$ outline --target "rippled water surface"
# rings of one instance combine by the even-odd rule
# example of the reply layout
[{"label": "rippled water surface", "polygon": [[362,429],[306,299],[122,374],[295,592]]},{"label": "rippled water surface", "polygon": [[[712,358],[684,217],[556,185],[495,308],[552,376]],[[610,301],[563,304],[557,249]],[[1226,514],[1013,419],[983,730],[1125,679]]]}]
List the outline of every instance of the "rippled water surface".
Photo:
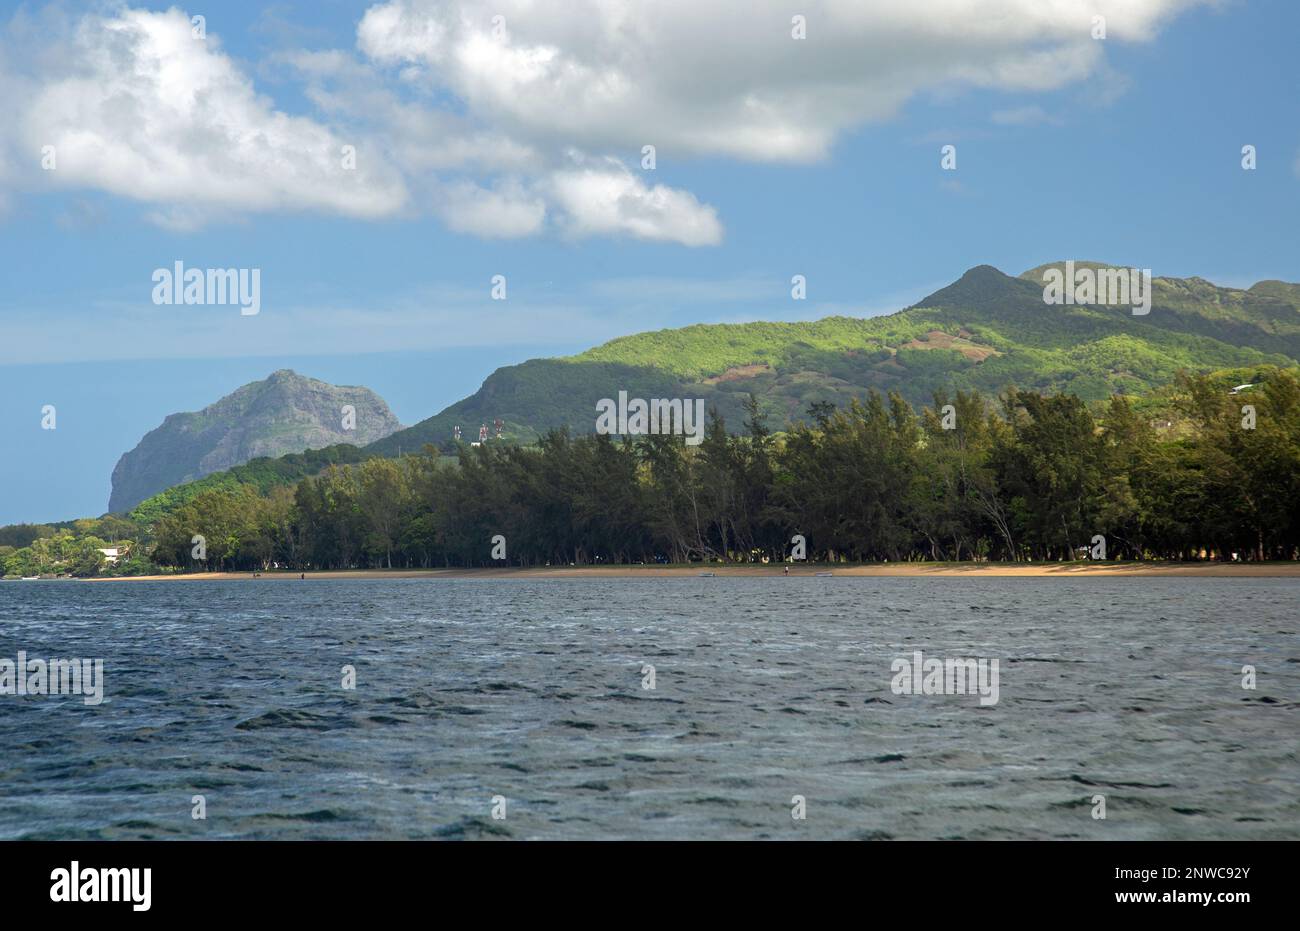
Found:
[{"label": "rippled water surface", "polygon": [[[0,696],[0,838],[1297,838],[1300,834],[1300,585],[1292,580],[1204,579],[704,578],[696,579],[438,580],[0,584],[0,657],[100,657],[105,661],[105,702],[90,708],[78,697]],[[981,708],[977,696],[898,696],[890,690],[892,660],[920,648],[927,656],[999,658],[1000,702]],[[1244,664],[1258,669],[1258,689],[1241,688]],[[807,798],[806,821],[790,818],[795,794]],[[206,797],[207,820],[191,819],[192,798]],[[356,689],[341,688],[343,665],[356,667]],[[1092,797],[1105,795],[1107,819],[1094,821]],[[506,820],[491,818],[494,795],[506,798]],[[643,689],[642,664],[655,667],[655,690]]]}]

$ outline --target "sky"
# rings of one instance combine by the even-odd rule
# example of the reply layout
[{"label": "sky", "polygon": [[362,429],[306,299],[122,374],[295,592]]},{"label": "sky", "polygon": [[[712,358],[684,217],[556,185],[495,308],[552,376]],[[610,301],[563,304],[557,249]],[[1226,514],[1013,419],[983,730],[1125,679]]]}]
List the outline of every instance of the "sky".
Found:
[{"label": "sky", "polygon": [[[1300,6],[1289,0],[872,0],[534,3],[527,0],[317,0],[193,8],[150,3],[0,3],[0,525],[102,514],[114,463],[169,413],[198,409],[277,368],[376,390],[408,425],[471,393],[497,366],[580,351],[619,335],[696,323],[876,315],[898,311],[984,262],[1013,274],[1055,259],[1096,260],[1243,287],[1266,278],[1300,281],[1300,67],[1294,53]],[[255,315],[233,305],[155,303],[155,271],[183,267],[258,270],[261,302]],[[807,299],[791,299],[791,276],[806,276]],[[56,429],[42,429],[44,406],[56,408]],[[943,146],[955,146],[955,170],[942,167]],[[1245,145],[1255,146],[1256,168],[1242,169]],[[504,276],[505,300],[492,299],[494,276]]]}]

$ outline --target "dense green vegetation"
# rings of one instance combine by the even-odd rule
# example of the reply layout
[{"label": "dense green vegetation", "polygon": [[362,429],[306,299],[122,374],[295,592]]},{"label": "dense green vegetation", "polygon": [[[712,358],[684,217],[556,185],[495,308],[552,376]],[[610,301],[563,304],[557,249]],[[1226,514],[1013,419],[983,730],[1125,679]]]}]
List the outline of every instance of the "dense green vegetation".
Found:
[{"label": "dense green vegetation", "polygon": [[578,366],[561,359],[538,359],[496,370],[475,394],[411,428],[397,432],[367,447],[367,451],[393,458],[402,451],[416,452],[429,442],[451,452],[455,447],[453,428],[461,425],[463,441],[476,441],[481,424],[491,427],[498,418],[504,422],[504,435],[516,443],[533,443],[549,429],[567,425],[583,425],[585,433],[594,426],[595,404],[600,398],[616,396],[619,389],[640,397],[684,397],[685,386],[672,375],[654,367],[595,362]]},{"label": "dense green vegetation", "polygon": [[[540,359],[496,370],[475,394],[419,424],[362,449],[345,445],[272,459],[261,459],[155,494],[107,529],[93,522],[0,528],[0,558],[8,575],[145,571],[151,553],[163,567],[194,569],[190,538],[204,534],[209,567],[485,565],[492,534],[505,534],[511,563],[780,558],[796,528],[808,538],[811,556],[857,559],[1068,558],[1101,533],[1112,556],[1170,558],[1232,553],[1292,559],[1295,425],[1289,394],[1300,353],[1300,285],[1269,281],[1245,290],[1220,287],[1200,279],[1156,279],[1150,315],[1134,316],[1124,307],[1044,305],[1040,267],[1016,279],[983,265],[905,311],[881,318],[697,326],[625,337],[567,359]],[[704,398],[713,415],[706,443],[693,449],[663,437],[628,443],[592,437],[596,402],[622,390],[634,397]],[[131,543],[132,559],[99,567],[82,541]],[[1244,431],[1232,386],[1258,384],[1248,397],[1259,409],[1257,429]],[[465,442],[500,417],[504,436],[476,449],[451,439],[458,424]],[[959,409],[957,430],[937,428],[935,408],[913,413],[928,401]]]},{"label": "dense green vegetation", "polygon": [[[83,519],[55,525],[16,525],[0,528],[0,574],[17,577],[68,575],[79,577],[102,575],[137,575],[156,571],[156,566],[149,560],[146,549],[137,542],[146,537],[142,528],[128,519],[109,515],[99,519]],[[117,548],[123,554],[114,565],[100,550]]]},{"label": "dense green vegetation", "polygon": [[361,462],[371,455],[347,443],[274,458],[262,457],[195,481],[175,486],[143,501],[130,512],[129,518],[141,526],[151,526],[164,514],[175,509],[202,493],[220,489],[234,490],[248,485],[260,494],[265,494],[278,487],[291,487],[304,477],[317,474],[330,465],[353,464]]},{"label": "dense green vegetation", "polygon": [[[771,432],[758,402],[750,398],[739,434],[714,415],[701,445],[688,448],[680,437],[654,436],[626,441],[554,430],[531,447],[495,442],[475,448],[462,444],[454,461],[433,449],[389,460],[346,447],[255,463],[172,490],[125,517],[110,516],[59,525],[0,527],[0,559],[7,575],[87,575],[224,569],[493,566],[492,537],[505,536],[507,565],[779,560],[788,557],[793,534],[804,534],[811,560],[1055,560],[1076,558],[1101,535],[1110,559],[1295,559],[1300,545],[1300,381],[1293,370],[1258,369],[1254,388],[1233,396],[1243,370],[1185,377],[1148,399],[1113,398],[1095,412],[1079,397],[1009,389],[994,404],[974,392],[940,396],[918,414],[902,397],[873,394],[844,408],[816,402],[789,432]],[[130,553],[116,565],[107,565],[98,550],[115,546]],[[1254,428],[1243,425],[1244,404],[1255,408]],[[194,536],[204,537],[203,559],[195,558]]]},{"label": "dense green vegetation", "polygon": [[832,317],[811,322],[701,325],[625,336],[566,359],[540,359],[496,370],[476,393],[434,416],[369,447],[387,457],[432,443],[451,451],[454,426],[461,425],[466,439],[474,438],[479,425],[503,419],[507,439],[530,444],[548,430],[567,425],[576,435],[593,431],[595,402],[626,389],[632,397],[701,397],[732,426],[745,420],[744,403],[752,393],[776,430],[798,419],[811,404],[822,402],[843,406],[873,390],[898,393],[915,407],[928,402],[936,392],[978,392],[992,397],[1011,384],[1045,393],[1071,393],[1091,402],[1103,402],[1113,394],[1143,394],[1171,382],[1180,369],[1195,372],[1264,365],[1294,366],[1300,358],[1300,286],[1265,281],[1248,290],[1218,287],[1201,279],[1155,279],[1151,313],[1136,317],[1125,307],[1044,305],[1041,268],[1016,279],[984,265],[904,311],[875,318]]},{"label": "dense green vegetation", "polygon": [[[154,538],[152,529],[164,515],[203,495],[218,491],[269,495],[277,489],[292,489],[303,477],[315,475],[331,465],[360,463],[371,455],[351,445],[340,445],[277,458],[261,458],[199,480],[174,487],[141,503],[127,515],[109,515],[47,525],[24,524],[0,527],[0,568],[5,576],[56,576],[135,575],[155,573],[160,569],[149,557]],[[113,547],[130,554],[113,565],[98,550]]]},{"label": "dense green vegetation", "polygon": [[[626,442],[553,430],[534,448],[497,444],[461,449],[459,463],[447,464],[433,452],[338,467],[262,496],[251,488],[206,490],[159,520],[154,561],[181,569],[493,566],[492,537],[504,536],[508,565],[782,560],[795,533],[806,536],[809,558],[824,560],[1060,560],[1077,558],[1101,536],[1111,559],[1295,559],[1300,541],[1300,381],[1280,371],[1248,394],[1231,397],[1220,382],[1206,376],[1182,378],[1177,402],[1191,432],[1162,439],[1124,397],[1114,397],[1099,424],[1081,398],[1009,389],[992,409],[978,394],[960,393],[918,413],[901,397],[875,394],[842,410],[818,404],[788,434],[773,435],[752,400],[741,436],[713,417],[702,445],[687,448],[679,437],[655,436]],[[206,561],[193,559],[193,535],[206,537]],[[1256,407],[1255,427],[1243,427],[1243,403]],[[950,404],[954,429],[944,429],[944,405]]]}]

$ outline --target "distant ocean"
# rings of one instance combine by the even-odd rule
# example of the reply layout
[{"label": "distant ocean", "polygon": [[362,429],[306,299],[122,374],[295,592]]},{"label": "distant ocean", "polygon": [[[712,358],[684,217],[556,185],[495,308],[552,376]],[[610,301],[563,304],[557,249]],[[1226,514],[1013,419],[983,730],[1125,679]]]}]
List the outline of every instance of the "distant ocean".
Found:
[{"label": "distant ocean", "polygon": [[[103,703],[94,706],[78,695],[0,695],[0,838],[710,838],[1233,839],[1300,838],[1300,581],[1287,579],[834,578],[530,579],[93,584],[48,582],[0,583],[0,659],[103,659]],[[900,694],[891,665],[920,651],[929,658],[998,660],[997,703],[969,694]],[[1254,666],[1255,689],[1243,688],[1243,666]],[[355,689],[343,688],[344,666],[355,669]]]}]

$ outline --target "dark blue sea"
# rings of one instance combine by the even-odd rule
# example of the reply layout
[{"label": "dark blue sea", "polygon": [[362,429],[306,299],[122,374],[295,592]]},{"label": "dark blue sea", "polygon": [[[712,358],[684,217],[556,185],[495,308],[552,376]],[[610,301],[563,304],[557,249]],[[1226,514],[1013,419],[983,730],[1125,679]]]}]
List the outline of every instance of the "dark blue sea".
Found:
[{"label": "dark blue sea", "polygon": [[[1300,839],[1300,584],[1287,579],[719,578],[679,579],[432,579],[118,583],[8,582],[0,584],[0,657],[103,659],[103,703],[91,706],[79,695],[0,695],[0,838],[890,839],[915,838]],[[890,664],[919,650],[929,657],[998,659],[999,695],[994,705],[969,694],[898,694]],[[1255,689],[1243,688],[1243,666],[1255,667]],[[343,688],[344,666],[355,668],[355,689]]]}]

